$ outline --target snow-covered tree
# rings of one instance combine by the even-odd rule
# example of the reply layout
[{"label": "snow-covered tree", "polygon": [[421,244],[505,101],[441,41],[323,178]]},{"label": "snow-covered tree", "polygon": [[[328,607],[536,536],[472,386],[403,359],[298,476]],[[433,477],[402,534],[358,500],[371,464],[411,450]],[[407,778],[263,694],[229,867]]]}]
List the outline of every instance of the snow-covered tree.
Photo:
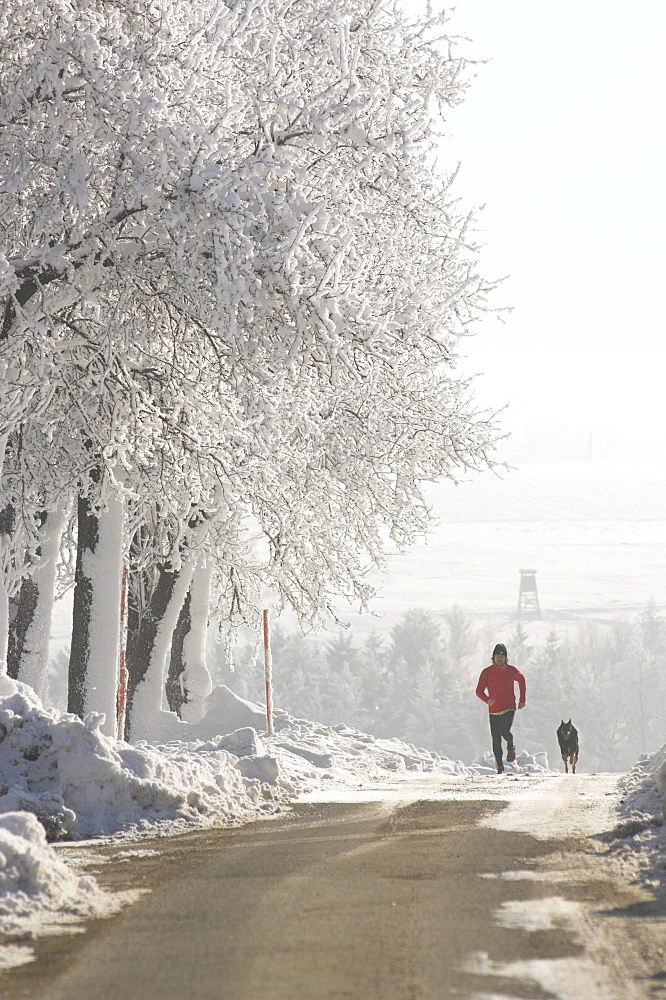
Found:
[{"label": "snow-covered tree", "polygon": [[475,671],[468,675],[468,670],[477,651],[478,639],[474,626],[474,621],[470,614],[456,605],[444,613],[447,632],[447,654],[455,675],[459,676],[463,683],[471,678]]},{"label": "snow-covered tree", "polygon": [[[265,583],[304,620],[323,619],[339,591],[364,604],[371,594],[366,567],[382,561],[387,537],[405,545],[428,526],[421,482],[485,464],[497,432],[468,402],[469,388],[453,371],[457,343],[485,309],[490,286],[477,267],[468,216],[451,191],[453,177],[434,164],[443,118],[465,95],[465,65],[440,16],[412,22],[392,0],[148,0],[140,5],[90,0],[9,1],[0,13],[0,224],[2,228],[0,360],[5,378],[0,430],[3,448],[19,437],[58,457],[56,467],[40,472],[39,490],[58,508],[76,498],[79,518],[75,642],[70,662],[72,707],[81,712],[100,707],[93,691],[103,688],[107,713],[114,700],[114,680],[89,675],[108,639],[119,590],[108,583],[137,534],[141,539],[140,579],[151,613],[137,619],[135,694],[146,712],[160,709],[173,633],[198,566],[212,573],[216,615],[250,617]],[[40,515],[16,476],[6,481],[1,524],[5,595],[40,563],[16,559],[15,524]]]},{"label": "snow-covered tree", "polygon": [[404,732],[407,739],[419,746],[436,747],[451,739],[450,734],[454,721],[447,713],[447,699],[442,697],[441,675],[439,670],[426,658],[416,669],[413,676],[409,702],[406,708],[404,722]]}]

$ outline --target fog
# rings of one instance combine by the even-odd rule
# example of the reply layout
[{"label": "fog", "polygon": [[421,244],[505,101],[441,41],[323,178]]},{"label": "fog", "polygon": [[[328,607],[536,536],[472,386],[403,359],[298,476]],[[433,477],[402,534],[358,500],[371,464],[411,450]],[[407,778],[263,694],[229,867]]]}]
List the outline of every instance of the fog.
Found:
[{"label": "fog", "polygon": [[[388,633],[380,630],[364,638],[341,632],[316,641],[277,629],[273,635],[275,701],[292,715],[332,725],[342,722],[379,737],[397,737],[469,764],[489,748],[488,709],[473,695],[480,669],[490,662],[490,652],[498,632],[490,622],[480,627],[473,615],[456,606],[438,615],[415,607],[404,613]],[[561,766],[555,731],[561,720],[572,719],[580,734],[581,749],[578,771],[627,771],[641,754],[662,746],[666,727],[666,619],[649,603],[639,614],[606,623],[589,618],[567,623],[555,622],[531,641],[529,629],[519,620],[505,622],[499,633],[508,645],[511,662],[519,664],[527,679],[528,703],[513,722],[516,747],[532,754],[546,750],[551,766]],[[211,648],[209,660],[217,680],[232,684],[237,693],[261,703],[263,678],[250,643],[241,648],[231,682],[223,658]]]},{"label": "fog", "polygon": [[[473,695],[476,682],[497,641],[507,644],[510,660],[527,675],[528,705],[515,722],[517,744],[532,753],[545,749],[552,764],[559,763],[555,731],[562,718],[572,718],[581,735],[581,770],[625,770],[641,754],[663,745],[666,721],[666,464],[637,460],[626,464],[595,462],[526,464],[502,477],[478,476],[458,486],[444,483],[431,487],[430,500],[438,523],[428,538],[393,558],[370,615],[347,614],[349,629],[332,628],[323,634],[301,638],[287,615],[273,631],[275,701],[292,714],[331,724],[343,722],[382,736],[397,736],[469,763],[488,746],[487,708]],[[223,647],[210,641],[208,661],[218,683],[225,683],[247,698],[263,700],[263,667],[255,637],[245,635],[234,650],[235,672],[230,674]],[[519,609],[520,568],[535,569],[539,611]]]},{"label": "fog", "polygon": [[503,421],[512,435],[505,452],[514,462],[663,455],[666,438],[661,411],[661,383],[666,355],[663,318],[665,313],[666,213],[663,185],[666,163],[662,102],[666,86],[666,8],[657,0],[641,0],[629,7],[615,0],[564,1],[555,8],[525,0],[461,0],[450,26],[453,32],[469,36],[468,54],[490,61],[479,67],[465,103],[451,113],[451,134],[443,149],[444,158],[460,160],[459,193],[468,204],[485,205],[480,217],[483,266],[490,276],[508,276],[497,299],[513,309],[502,324],[490,319],[464,347],[466,370],[480,374],[476,396],[481,404],[496,407],[511,403]]}]

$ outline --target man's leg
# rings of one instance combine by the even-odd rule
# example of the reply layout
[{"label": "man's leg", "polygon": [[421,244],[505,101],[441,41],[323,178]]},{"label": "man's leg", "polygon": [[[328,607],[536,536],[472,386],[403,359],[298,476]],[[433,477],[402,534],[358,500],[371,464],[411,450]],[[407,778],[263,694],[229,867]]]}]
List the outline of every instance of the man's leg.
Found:
[{"label": "man's leg", "polygon": [[502,715],[497,715],[489,714],[489,719],[491,732],[493,753],[495,758],[498,773],[503,772],[502,753]]},{"label": "man's leg", "polygon": [[499,717],[502,723],[501,731],[502,737],[507,741],[507,761],[511,762],[515,761],[515,748],[511,728],[515,715],[515,711],[509,711]]}]

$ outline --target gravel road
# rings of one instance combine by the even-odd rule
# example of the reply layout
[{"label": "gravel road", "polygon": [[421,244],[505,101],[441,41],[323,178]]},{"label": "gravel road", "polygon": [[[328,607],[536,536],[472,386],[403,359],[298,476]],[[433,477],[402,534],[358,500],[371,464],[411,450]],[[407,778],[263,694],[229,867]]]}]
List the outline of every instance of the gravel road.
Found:
[{"label": "gravel road", "polygon": [[84,934],[45,938],[37,943],[35,963],[8,971],[0,977],[2,1000],[371,1000],[436,1000],[440,998],[606,1000],[666,997],[664,906],[620,878],[600,842],[591,837],[617,776],[576,775],[574,779],[480,779],[471,785],[430,779],[401,786],[372,802],[302,802],[280,818],[233,830],[210,830],[135,844],[124,858],[117,844],[84,848],[83,853],[102,884],[114,890],[140,886],[150,891],[117,916],[89,924]]}]

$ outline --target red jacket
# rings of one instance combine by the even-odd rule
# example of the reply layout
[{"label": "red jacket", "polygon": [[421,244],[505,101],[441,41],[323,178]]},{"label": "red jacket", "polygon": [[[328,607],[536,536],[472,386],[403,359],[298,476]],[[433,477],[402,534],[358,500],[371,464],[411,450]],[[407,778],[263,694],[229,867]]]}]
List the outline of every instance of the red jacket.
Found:
[{"label": "red jacket", "polygon": [[483,670],[480,675],[475,694],[483,701],[488,703],[491,698],[494,704],[488,706],[490,714],[496,714],[506,711],[516,709],[516,705],[514,683],[518,683],[520,696],[519,701],[521,705],[525,703],[526,687],[524,675],[514,666],[507,664],[503,667],[493,664]]}]

